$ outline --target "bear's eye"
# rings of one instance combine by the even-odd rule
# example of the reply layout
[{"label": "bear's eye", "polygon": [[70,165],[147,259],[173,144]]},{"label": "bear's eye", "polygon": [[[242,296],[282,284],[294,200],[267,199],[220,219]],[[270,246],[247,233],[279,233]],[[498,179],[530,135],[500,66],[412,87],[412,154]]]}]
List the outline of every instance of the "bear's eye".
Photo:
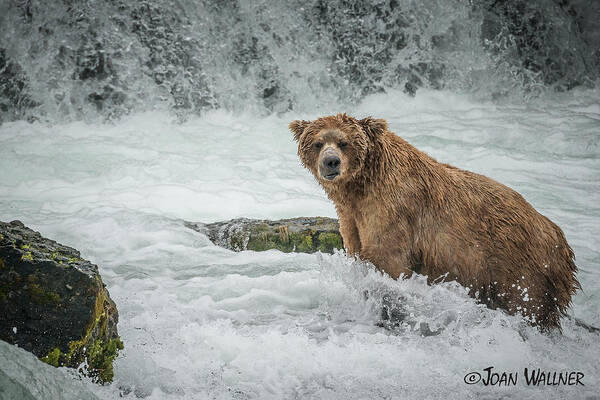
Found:
[{"label": "bear's eye", "polygon": [[343,142],[343,141],[339,143],[339,147],[340,149],[344,149],[348,144],[347,142]]},{"label": "bear's eye", "polygon": [[314,145],[315,148],[317,149],[321,149],[323,147],[323,143],[319,142],[315,142]]}]

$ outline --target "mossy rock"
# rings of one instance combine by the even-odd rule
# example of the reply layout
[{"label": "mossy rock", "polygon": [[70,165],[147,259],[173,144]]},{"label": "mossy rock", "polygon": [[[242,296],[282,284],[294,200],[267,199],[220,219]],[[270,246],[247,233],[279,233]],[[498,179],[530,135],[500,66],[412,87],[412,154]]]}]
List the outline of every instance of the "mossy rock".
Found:
[{"label": "mossy rock", "polygon": [[19,220],[8,223],[0,222],[0,339],[31,352],[50,365],[76,368],[87,360],[86,373],[99,383],[110,382],[113,378],[113,360],[124,346],[117,333],[118,311],[99,275],[97,266],[81,258],[79,251],[43,237],[38,233],[26,227]]},{"label": "mossy rock", "polygon": [[343,242],[339,229],[339,225],[336,219],[321,217],[298,217],[300,218],[285,219],[273,221],[242,218],[234,219],[229,221],[206,224],[185,222],[186,226],[207,235],[211,241],[217,245],[236,251],[250,250],[261,251],[275,249],[285,252],[296,252],[313,253],[319,251],[326,253],[333,253],[334,249],[343,249]]}]

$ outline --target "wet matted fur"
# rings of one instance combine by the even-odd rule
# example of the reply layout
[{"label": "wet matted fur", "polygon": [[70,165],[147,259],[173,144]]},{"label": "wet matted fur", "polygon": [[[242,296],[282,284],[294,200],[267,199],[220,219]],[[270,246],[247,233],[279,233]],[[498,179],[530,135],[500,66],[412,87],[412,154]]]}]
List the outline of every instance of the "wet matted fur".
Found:
[{"label": "wet matted fur", "polygon": [[[335,205],[345,246],[349,254],[356,254],[396,279],[402,274],[406,277],[415,272],[426,275],[430,283],[440,279],[455,280],[470,289],[470,294],[491,308],[502,308],[513,314],[519,311],[533,323],[545,329],[559,326],[559,318],[570,305],[571,297],[580,286],[575,276],[574,254],[560,228],[546,217],[540,214],[517,192],[485,176],[460,169],[437,161],[391,132],[385,120],[369,118],[358,120],[343,113],[310,121],[292,121],[290,128],[298,145],[298,153],[303,165],[312,172]],[[338,175],[332,179],[322,176],[325,154],[339,158]]]}]

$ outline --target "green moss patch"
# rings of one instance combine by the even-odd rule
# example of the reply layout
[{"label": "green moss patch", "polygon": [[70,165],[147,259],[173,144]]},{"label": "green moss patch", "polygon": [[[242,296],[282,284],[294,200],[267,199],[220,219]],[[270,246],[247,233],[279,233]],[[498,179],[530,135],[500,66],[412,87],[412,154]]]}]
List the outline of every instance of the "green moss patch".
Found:
[{"label": "green moss patch", "polygon": [[315,251],[313,244],[313,233],[314,232],[310,231],[306,233],[294,233],[290,234],[290,238],[291,238],[294,245],[296,251],[301,252],[305,252],[310,253]]},{"label": "green moss patch", "polygon": [[261,251],[272,249],[276,249],[285,252],[299,251],[302,252],[313,252],[317,250],[313,246],[312,232],[291,233],[284,229],[281,229],[276,232],[268,230],[264,231],[253,232],[251,233],[246,247],[248,250]]},{"label": "green moss patch", "polygon": [[324,232],[319,234],[318,238],[319,242],[318,250],[322,252],[328,253],[332,253],[334,249],[342,249],[343,245],[342,238],[340,234],[331,232],[329,233]]},{"label": "green moss patch", "polygon": [[88,368],[93,372],[92,376],[94,376],[101,382],[111,382],[114,376],[113,363],[114,360],[118,354],[118,351],[124,348],[122,341],[118,337],[105,342],[96,339],[86,352],[86,356],[88,361]]},{"label": "green moss patch", "polygon": [[57,367],[59,366],[59,360],[61,353],[60,348],[56,348],[51,351],[45,356],[41,358],[41,362],[42,361],[50,365]]},{"label": "green moss patch", "polygon": [[83,341],[74,341],[69,343],[69,352],[66,354],[61,352],[59,348],[55,348],[46,355],[40,360],[55,367],[64,366],[75,366],[81,363],[82,358],[87,359],[88,368],[87,373],[98,382],[103,383],[112,381],[114,377],[113,361],[118,356],[118,351],[124,348],[122,341],[117,337],[106,342],[100,339],[96,339],[92,344],[86,347],[82,357],[80,353],[83,348]]},{"label": "green moss patch", "polygon": [[[279,226],[277,230],[269,229],[254,229],[247,239],[247,244],[245,248],[249,250],[260,251],[275,249],[285,252],[298,252],[313,253],[317,251],[332,253],[335,248],[339,249],[343,248],[342,239],[340,233],[328,232],[316,232],[312,230],[307,230],[299,232],[290,232],[286,226]],[[235,239],[241,242],[240,238]]]}]

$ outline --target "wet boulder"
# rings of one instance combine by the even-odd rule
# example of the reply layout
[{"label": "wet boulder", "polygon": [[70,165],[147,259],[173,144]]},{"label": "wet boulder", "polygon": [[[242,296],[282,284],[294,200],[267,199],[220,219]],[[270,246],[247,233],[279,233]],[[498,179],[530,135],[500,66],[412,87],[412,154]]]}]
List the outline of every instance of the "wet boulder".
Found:
[{"label": "wet boulder", "polygon": [[207,235],[214,244],[236,251],[251,250],[260,251],[275,249],[285,252],[296,252],[313,253],[319,251],[326,253],[333,253],[334,249],[343,249],[343,243],[337,219],[322,217],[297,217],[299,218],[284,219],[275,221],[241,218],[234,219],[227,221],[208,224],[185,222],[186,226],[197,231]]},{"label": "wet boulder", "polygon": [[43,361],[51,365],[78,368],[82,365],[88,365],[81,370],[101,383],[112,381],[113,373],[112,362],[123,345],[117,333],[118,314],[117,309],[100,277],[97,266],[81,258],[79,251],[43,237],[38,233],[26,227],[19,221],[5,223],[0,221],[0,339],[33,353]]}]

